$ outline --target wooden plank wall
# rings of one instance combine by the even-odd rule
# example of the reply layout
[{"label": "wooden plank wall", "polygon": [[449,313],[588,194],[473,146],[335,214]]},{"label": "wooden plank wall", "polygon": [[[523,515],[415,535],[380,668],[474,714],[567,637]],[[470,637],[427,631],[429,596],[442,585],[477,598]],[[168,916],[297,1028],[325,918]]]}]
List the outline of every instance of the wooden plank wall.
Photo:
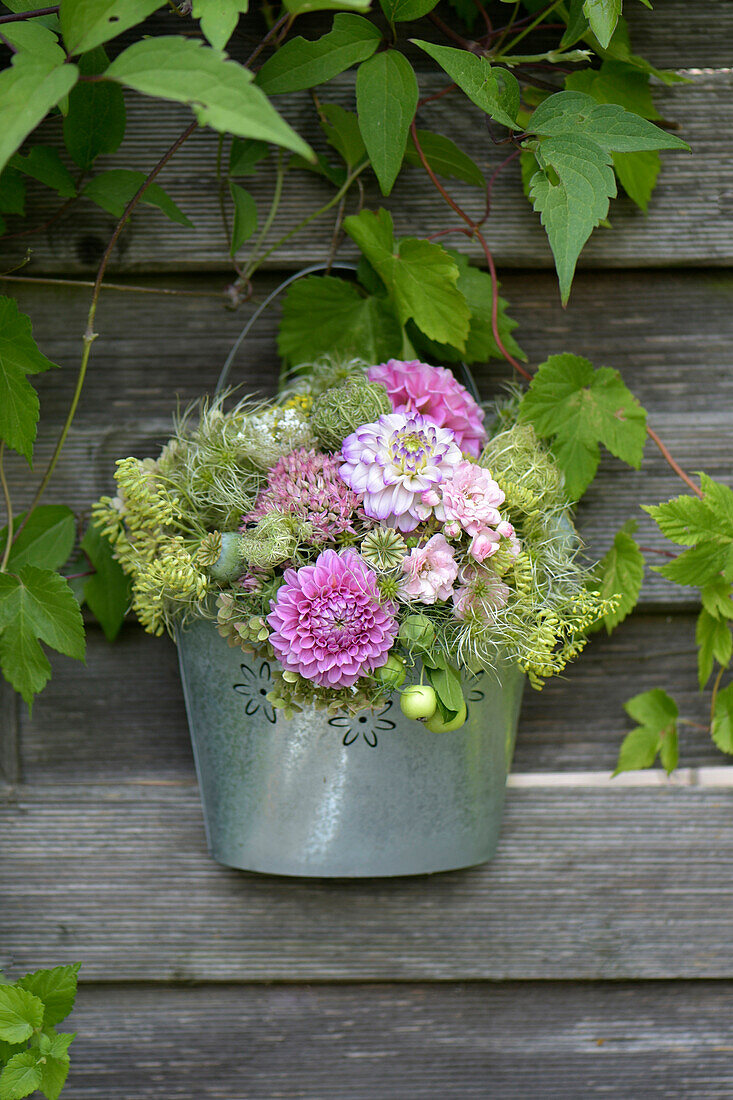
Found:
[{"label": "wooden plank wall", "polygon": [[[11,974],[76,958],[85,962],[73,1025],[79,1033],[67,1096],[100,1100],[203,1097],[219,1100],[437,1098],[729,1097],[733,1093],[732,772],[704,733],[685,727],[680,777],[668,784],[658,774],[607,781],[626,724],[621,703],[651,685],[673,691],[691,722],[705,721],[694,668],[694,596],[647,572],[640,609],[611,639],[599,635],[566,678],[526,697],[502,843],[494,864],[428,879],[345,882],[280,880],[225,870],[208,859],[173,647],[128,624],[113,647],[91,625],[87,667],[59,657],[52,682],[30,714],[0,685],[0,964]],[[622,198],[612,207],[613,230],[593,237],[567,311],[560,309],[546,242],[511,177],[497,185],[490,234],[521,341],[534,365],[552,352],[571,350],[620,370],[683,465],[731,480],[733,372],[733,229],[730,42],[733,7],[722,0],[666,0],[653,15],[627,4],[638,48],[657,64],[687,70],[692,86],[658,90],[659,107],[692,145],[696,156],[669,155],[647,219]],[[52,495],[83,512],[110,484],[116,456],[152,453],[169,428],[172,406],[212,387],[226,353],[252,306],[235,313],[222,305],[229,274],[219,230],[214,178],[215,136],[201,130],[167,169],[162,181],[195,223],[193,232],[172,227],[156,212],[144,208],[120,242],[112,279],[157,293],[104,291],[90,376]],[[47,460],[72,390],[89,291],[85,286],[5,282],[31,316],[41,348],[63,368],[38,379],[43,407],[36,466]],[[663,545],[637,506],[679,491],[668,467],[651,450],[639,476],[607,459],[579,519],[591,554],[601,555],[619,524],[637,514],[645,545]],[[81,206],[35,241],[24,276],[89,279],[111,227],[110,217]],[[114,164],[148,168],[184,124],[185,112],[131,99],[131,135]],[[439,201],[417,173],[388,200],[400,230],[427,233],[447,223]],[[254,333],[236,367],[246,388],[271,393],[276,375],[275,313]],[[458,138],[487,167],[499,161],[470,112],[454,117],[445,98],[424,121]],[[321,221],[278,260],[281,271],[322,257],[331,229]],[[320,194],[316,179],[287,186],[283,230]],[[508,374],[496,363],[476,371],[484,395],[499,392]],[[30,495],[27,470],[16,462],[10,476],[19,504]],[[1,271],[23,256],[27,242],[18,238],[1,251]],[[257,280],[260,297],[281,277],[275,268]],[[331,88],[348,105],[354,89],[346,78]],[[303,117],[302,97],[281,104],[290,118]],[[33,218],[50,212],[40,191],[32,196]],[[245,50],[257,27],[247,22],[237,49]],[[163,287],[209,296],[163,296]],[[255,185],[262,203],[270,184]]]}]

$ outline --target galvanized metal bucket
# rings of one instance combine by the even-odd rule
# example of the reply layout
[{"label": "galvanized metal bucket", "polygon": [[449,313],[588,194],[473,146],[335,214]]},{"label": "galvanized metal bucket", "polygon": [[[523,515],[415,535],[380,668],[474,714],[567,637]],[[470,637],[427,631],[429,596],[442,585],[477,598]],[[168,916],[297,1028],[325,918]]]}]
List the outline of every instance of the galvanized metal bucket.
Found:
[{"label": "galvanized metal bucket", "polygon": [[209,620],[196,620],[179,633],[180,667],[211,855],[225,865],[246,870],[291,876],[358,877],[422,874],[476,865],[493,857],[501,826],[506,778],[511,763],[524,678],[517,666],[508,664],[495,675],[483,674],[465,682],[469,719],[460,731],[433,735],[420,723],[403,717],[396,695],[377,713],[332,716],[312,708],[288,720],[267,701],[272,675],[271,664],[229,647]]}]

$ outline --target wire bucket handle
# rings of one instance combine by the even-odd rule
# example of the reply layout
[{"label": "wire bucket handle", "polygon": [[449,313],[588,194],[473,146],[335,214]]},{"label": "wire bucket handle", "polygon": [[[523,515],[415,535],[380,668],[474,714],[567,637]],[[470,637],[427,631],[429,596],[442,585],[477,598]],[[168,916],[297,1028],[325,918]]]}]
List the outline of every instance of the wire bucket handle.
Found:
[{"label": "wire bucket handle", "polygon": [[[356,274],[357,268],[356,264],[345,262],[337,262],[332,264],[320,263],[311,265],[294,273],[278,285],[259,306],[247,321],[232,347],[224,363],[216,385],[215,393],[220,394],[226,386],[233,363],[239,350],[255,323],[284,290],[300,279],[312,274],[328,273],[335,270]],[[459,365],[463,384],[474,399],[480,404],[481,399],[473,376],[466,363],[461,361]]]}]

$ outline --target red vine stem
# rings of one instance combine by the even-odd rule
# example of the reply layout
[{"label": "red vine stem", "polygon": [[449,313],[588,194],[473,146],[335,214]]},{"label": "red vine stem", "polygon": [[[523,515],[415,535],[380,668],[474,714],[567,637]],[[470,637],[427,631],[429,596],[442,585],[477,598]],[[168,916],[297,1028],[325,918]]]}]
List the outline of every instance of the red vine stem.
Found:
[{"label": "red vine stem", "polygon": [[55,14],[59,12],[59,5],[0,16],[0,24],[3,24],[26,20],[41,16]]},{"label": "red vine stem", "polygon": [[665,460],[681,480],[700,498],[704,498],[704,494],[701,490],[678,464],[656,432],[647,424],[647,434],[657,446]]}]

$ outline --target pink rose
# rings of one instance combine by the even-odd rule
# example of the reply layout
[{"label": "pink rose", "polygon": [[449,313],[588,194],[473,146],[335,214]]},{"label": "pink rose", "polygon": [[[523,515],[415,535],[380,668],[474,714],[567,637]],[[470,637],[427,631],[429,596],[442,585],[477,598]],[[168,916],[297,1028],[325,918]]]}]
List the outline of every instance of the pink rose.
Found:
[{"label": "pink rose", "polygon": [[495,531],[488,528],[481,528],[473,537],[469,549],[469,553],[477,562],[483,562],[486,558],[491,556],[497,551],[502,540],[500,535]]},{"label": "pink rose", "polygon": [[432,604],[439,600],[445,601],[451,597],[453,583],[458,575],[458,567],[455,561],[453,549],[442,534],[436,534],[430,538],[424,546],[414,548],[402,561],[402,570],[405,575],[400,592],[401,598],[414,599],[426,604]]}]

